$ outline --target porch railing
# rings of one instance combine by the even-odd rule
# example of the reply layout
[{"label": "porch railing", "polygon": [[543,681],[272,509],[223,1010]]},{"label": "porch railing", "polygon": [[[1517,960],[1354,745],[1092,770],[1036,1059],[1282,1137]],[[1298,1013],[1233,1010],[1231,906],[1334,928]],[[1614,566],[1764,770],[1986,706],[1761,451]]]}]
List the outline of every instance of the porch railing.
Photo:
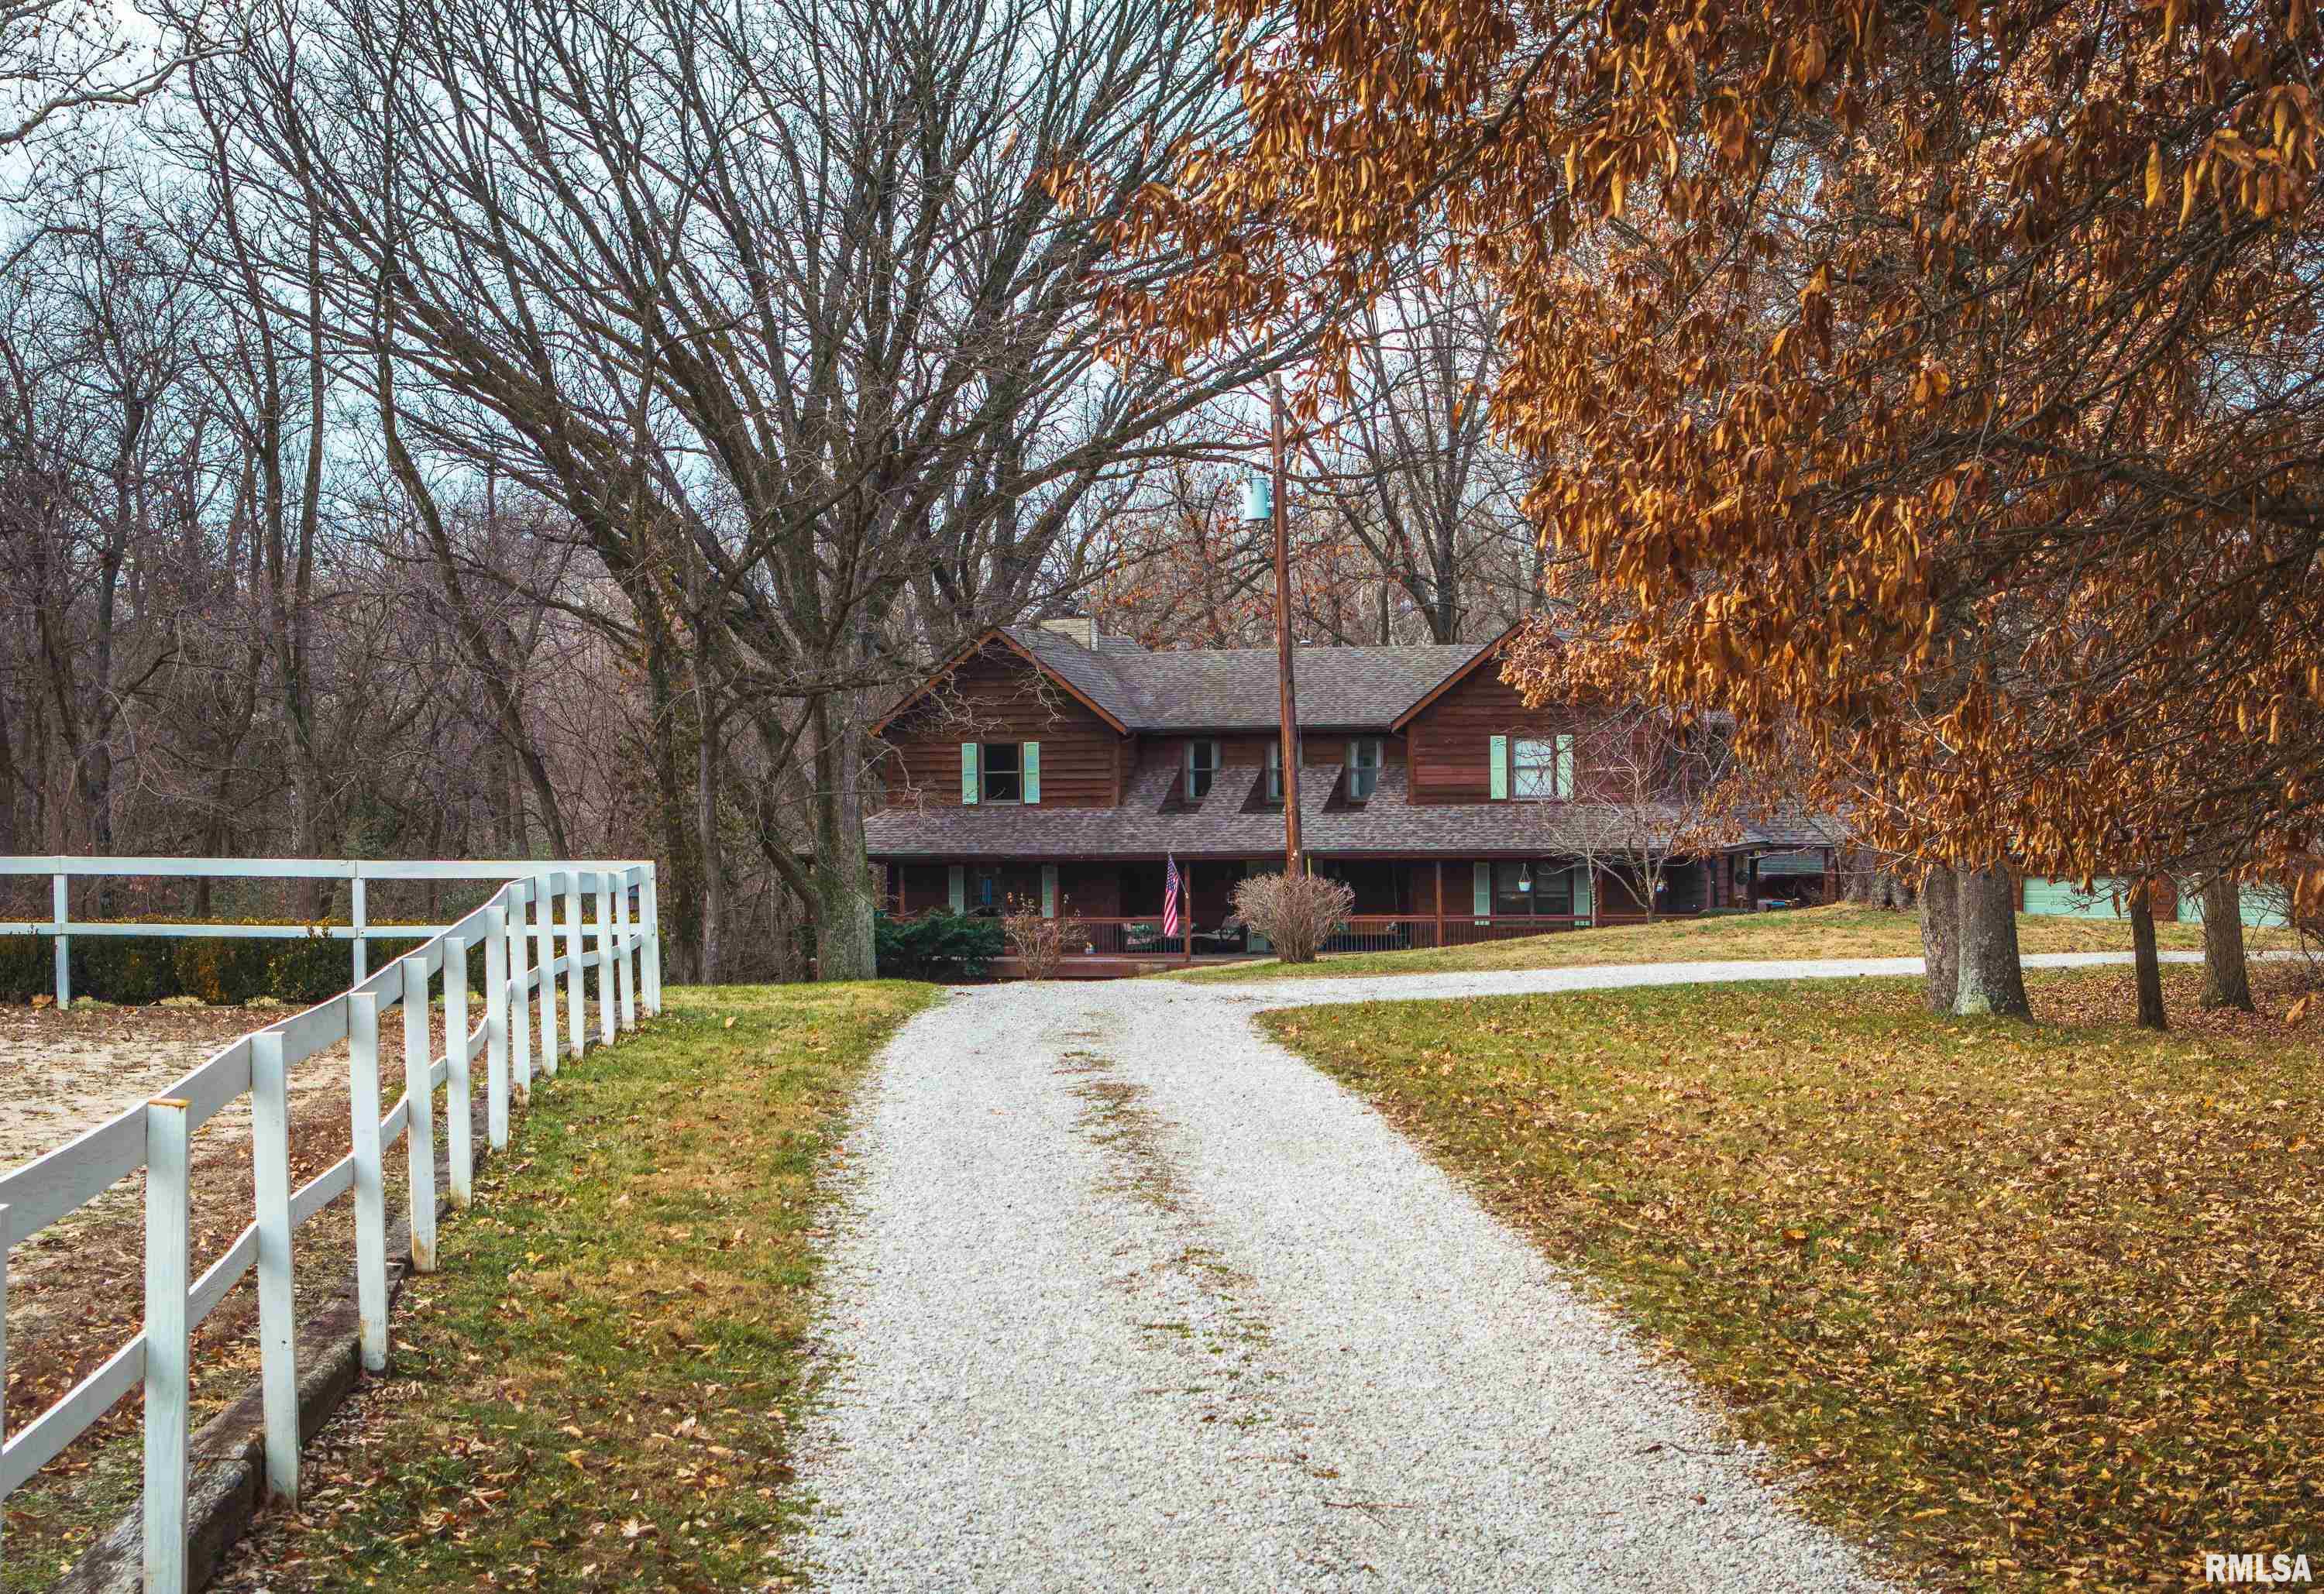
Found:
[{"label": "porch railing", "polygon": [[1202,926],[1206,935],[1199,937],[1193,924],[1182,919],[1176,935],[1164,939],[1160,915],[1095,917],[1075,914],[1070,916],[1080,927],[1080,935],[1066,946],[1068,955],[1107,957],[1182,957],[1203,947],[1190,945],[1190,942],[1204,939],[1216,932],[1216,926]]}]

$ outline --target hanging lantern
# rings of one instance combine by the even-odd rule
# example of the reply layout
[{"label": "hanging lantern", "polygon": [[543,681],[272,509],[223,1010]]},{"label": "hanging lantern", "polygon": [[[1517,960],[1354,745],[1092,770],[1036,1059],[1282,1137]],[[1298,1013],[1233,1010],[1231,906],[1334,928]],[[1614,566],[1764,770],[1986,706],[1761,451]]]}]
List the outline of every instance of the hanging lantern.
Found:
[{"label": "hanging lantern", "polygon": [[1270,476],[1264,473],[1255,473],[1245,481],[1242,490],[1240,519],[1244,524],[1267,524],[1273,519],[1273,484]]}]

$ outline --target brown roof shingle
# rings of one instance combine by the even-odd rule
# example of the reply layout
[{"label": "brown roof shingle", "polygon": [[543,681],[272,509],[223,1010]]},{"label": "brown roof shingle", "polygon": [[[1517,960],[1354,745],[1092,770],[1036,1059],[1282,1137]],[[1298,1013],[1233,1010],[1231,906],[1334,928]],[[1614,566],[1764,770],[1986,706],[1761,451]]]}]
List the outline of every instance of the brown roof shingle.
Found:
[{"label": "brown roof shingle", "polygon": [[[869,852],[881,861],[1193,856],[1263,857],[1280,853],[1286,842],[1280,808],[1254,806],[1252,787],[1263,775],[1256,769],[1229,768],[1206,800],[1192,807],[1172,799],[1179,774],[1174,766],[1150,766],[1139,772],[1120,807],[1066,808],[998,804],[889,809],[867,820]],[[1613,811],[1601,805],[1510,802],[1414,806],[1408,800],[1404,766],[1386,766],[1373,798],[1360,806],[1335,800],[1342,767],[1308,765],[1301,769],[1303,846],[1316,854],[1570,856],[1588,851],[1591,835],[1605,836]],[[1787,842],[1790,838],[1748,829],[1738,845]]]},{"label": "brown roof shingle", "polygon": [[[1271,649],[1195,650],[1154,652],[1102,647],[1094,650],[1038,627],[1015,627],[1008,634],[1063,680],[1134,730],[1148,732],[1253,731],[1278,725],[1277,654]],[[1380,730],[1490,643],[1444,645],[1302,648],[1295,650],[1298,717],[1303,728]]]}]

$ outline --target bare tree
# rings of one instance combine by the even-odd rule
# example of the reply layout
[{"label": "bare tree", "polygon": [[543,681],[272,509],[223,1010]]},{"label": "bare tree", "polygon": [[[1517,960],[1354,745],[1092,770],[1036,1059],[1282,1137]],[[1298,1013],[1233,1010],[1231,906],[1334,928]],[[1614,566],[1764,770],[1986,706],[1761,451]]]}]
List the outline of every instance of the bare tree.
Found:
[{"label": "bare tree", "polygon": [[[714,12],[684,0],[322,3],[273,27],[238,60],[204,69],[204,93],[234,105],[227,164],[245,191],[315,219],[337,325],[374,346],[364,378],[415,455],[503,461],[527,487],[559,503],[635,606],[684,607],[672,536],[704,574],[706,613],[732,654],[730,722],[754,740],[761,777],[798,798],[770,827],[764,860],[813,910],[825,974],[868,973],[872,900],[862,842],[864,706],[956,635],[1021,611],[1046,593],[1051,553],[1093,493],[1178,452],[1186,418],[1288,356],[1289,346],[1231,352],[1188,372],[1104,364],[1102,226],[1166,169],[1180,136],[1231,124],[1213,23],[1158,0],[1108,0],[1094,9],[1035,0],[964,10],[929,0],[760,4]],[[942,632],[897,650],[884,630],[908,601]]]},{"label": "bare tree", "polygon": [[[1354,346],[1354,392],[1323,441],[1309,452],[1313,490],[1377,572],[1383,594],[1393,589],[1432,641],[1449,642],[1493,634],[1536,606],[1541,594],[1541,543],[1519,505],[1538,471],[1504,448],[1492,433],[1489,398],[1498,369],[1498,304],[1461,272],[1441,269],[1416,276],[1403,292],[1367,306]],[[1379,642],[1397,640],[1391,606],[1380,604]]]},{"label": "bare tree", "polygon": [[1612,884],[1633,895],[1651,921],[1676,866],[1715,854],[1741,838],[1736,764],[1729,742],[1715,728],[1651,707],[1625,705],[1593,716],[1560,757],[1565,767],[1550,777],[1563,783],[1572,800],[1545,810],[1557,829],[1557,845],[1584,865],[1600,890]]},{"label": "bare tree", "polygon": [[189,62],[217,55],[223,47],[206,37],[206,16],[196,7],[167,19],[151,15],[139,20],[140,41],[115,6],[94,0],[0,0],[0,155],[21,152],[42,137],[94,110],[133,106],[156,94]]}]

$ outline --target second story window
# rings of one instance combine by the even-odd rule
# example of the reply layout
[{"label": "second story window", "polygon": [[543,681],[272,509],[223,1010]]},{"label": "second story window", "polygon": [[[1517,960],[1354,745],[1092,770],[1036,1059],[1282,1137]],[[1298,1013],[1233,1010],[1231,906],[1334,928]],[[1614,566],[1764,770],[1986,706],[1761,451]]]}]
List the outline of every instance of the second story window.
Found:
[{"label": "second story window", "polygon": [[1510,739],[1511,794],[1519,800],[1570,799],[1572,794],[1572,737],[1565,733],[1549,737]]},{"label": "second story window", "polygon": [[980,800],[988,803],[1021,803],[1024,799],[1022,744],[1018,742],[991,742],[980,744]]},{"label": "second story window", "polygon": [[963,742],[961,746],[962,804],[999,803],[1037,805],[1040,802],[1040,742],[1033,741],[1000,742]]},{"label": "second story window", "polygon": [[1187,744],[1185,779],[1186,797],[1191,801],[1199,801],[1207,797],[1215,782],[1221,764],[1221,743],[1211,740],[1195,740]]},{"label": "second story window", "polygon": [[1379,738],[1358,738],[1349,743],[1348,766],[1348,794],[1351,801],[1359,802],[1368,801],[1376,792],[1382,762],[1382,743]]}]

